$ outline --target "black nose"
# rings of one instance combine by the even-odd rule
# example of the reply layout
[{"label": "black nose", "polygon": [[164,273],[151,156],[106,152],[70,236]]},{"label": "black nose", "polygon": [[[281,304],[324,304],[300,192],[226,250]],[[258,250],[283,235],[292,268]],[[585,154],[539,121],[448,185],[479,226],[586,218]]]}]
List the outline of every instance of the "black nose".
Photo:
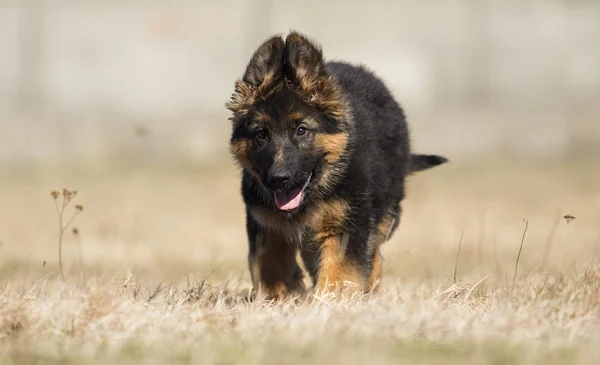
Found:
[{"label": "black nose", "polygon": [[271,168],[268,174],[268,181],[272,188],[279,188],[283,187],[290,181],[292,176],[290,170]]}]

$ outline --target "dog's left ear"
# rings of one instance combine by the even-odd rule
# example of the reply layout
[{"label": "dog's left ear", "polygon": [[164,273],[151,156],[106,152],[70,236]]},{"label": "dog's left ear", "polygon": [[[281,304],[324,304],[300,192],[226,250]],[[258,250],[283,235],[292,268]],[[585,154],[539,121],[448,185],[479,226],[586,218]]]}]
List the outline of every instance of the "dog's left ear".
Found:
[{"label": "dog's left ear", "polygon": [[304,92],[309,92],[316,87],[320,78],[324,76],[324,62],[322,52],[319,47],[297,32],[292,32],[287,36],[284,54],[284,62],[285,66],[284,71],[285,77],[291,82],[301,88]]},{"label": "dog's left ear", "polygon": [[333,76],[327,72],[320,47],[302,35],[296,32],[292,32],[287,37],[283,56],[284,62],[284,74],[287,82],[291,83],[293,87],[304,101],[319,109],[331,117],[338,120],[341,126],[346,125],[348,121],[348,107]]}]

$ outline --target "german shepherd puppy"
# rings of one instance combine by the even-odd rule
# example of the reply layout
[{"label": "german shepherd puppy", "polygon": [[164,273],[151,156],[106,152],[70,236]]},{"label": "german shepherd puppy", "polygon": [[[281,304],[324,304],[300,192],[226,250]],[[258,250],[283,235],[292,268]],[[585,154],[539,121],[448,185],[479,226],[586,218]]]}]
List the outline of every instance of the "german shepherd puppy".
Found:
[{"label": "german shepherd puppy", "polygon": [[372,291],[378,283],[382,273],[380,245],[389,238],[398,225],[401,213],[400,203],[404,197],[404,184],[407,174],[447,162],[442,156],[411,154],[408,129],[403,111],[381,80],[363,67],[337,62],[325,62],[319,47],[300,33],[293,32],[284,39],[280,36],[271,37],[256,50],[226,107],[232,112],[231,152],[242,168],[242,194],[246,207],[247,231],[249,243],[249,266],[254,289],[274,299],[304,292],[303,273],[295,257],[299,252],[317,290],[350,288],[354,291]]}]

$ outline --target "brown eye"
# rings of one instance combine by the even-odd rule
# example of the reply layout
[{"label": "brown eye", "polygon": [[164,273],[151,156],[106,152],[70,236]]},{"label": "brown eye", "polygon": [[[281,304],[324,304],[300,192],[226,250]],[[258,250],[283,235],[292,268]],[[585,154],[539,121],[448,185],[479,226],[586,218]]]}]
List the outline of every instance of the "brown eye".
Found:
[{"label": "brown eye", "polygon": [[264,130],[260,130],[256,132],[255,136],[259,139],[263,140],[266,139],[267,135],[266,131]]},{"label": "brown eye", "polygon": [[306,134],[307,133],[307,129],[304,127],[299,127],[296,132],[297,137],[298,136],[302,136]]}]

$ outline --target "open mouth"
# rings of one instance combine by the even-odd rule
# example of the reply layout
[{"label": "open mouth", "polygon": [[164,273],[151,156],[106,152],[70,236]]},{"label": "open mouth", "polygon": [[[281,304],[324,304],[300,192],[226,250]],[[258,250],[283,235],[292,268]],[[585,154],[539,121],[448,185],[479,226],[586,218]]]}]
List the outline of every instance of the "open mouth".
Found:
[{"label": "open mouth", "polygon": [[312,173],[302,187],[293,189],[278,191],[274,192],[274,196],[277,207],[279,210],[288,211],[293,210],[299,207],[302,202],[304,198],[304,192],[310,181]]}]

